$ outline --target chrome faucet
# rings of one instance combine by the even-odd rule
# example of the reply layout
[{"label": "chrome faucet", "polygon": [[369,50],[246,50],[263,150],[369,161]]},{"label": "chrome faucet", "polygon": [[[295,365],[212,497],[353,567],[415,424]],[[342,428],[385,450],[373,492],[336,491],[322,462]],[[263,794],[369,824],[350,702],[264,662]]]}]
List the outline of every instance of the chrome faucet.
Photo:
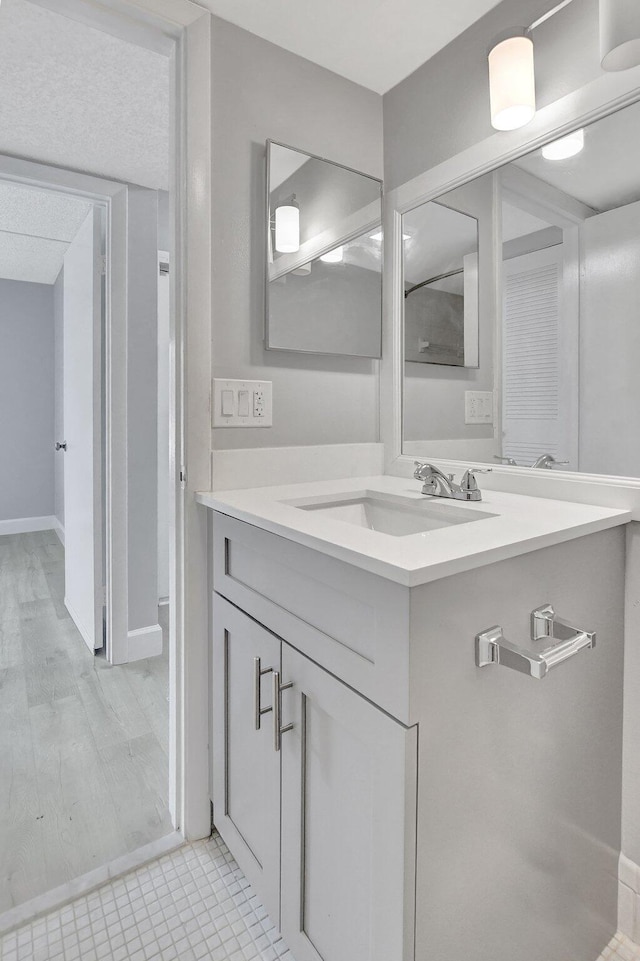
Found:
[{"label": "chrome faucet", "polygon": [[569,460],[561,461],[556,460],[554,456],[550,454],[543,454],[536,459],[536,460],[532,465],[532,469],[552,469],[554,466],[569,465]]},{"label": "chrome faucet", "polygon": [[429,463],[415,461],[414,478],[423,482],[422,493],[426,495],[466,501],[481,501],[482,495],[477,483],[475,473],[491,472],[492,468],[470,468],[464,474],[460,484],[455,483],[453,474],[446,475],[437,467]]}]

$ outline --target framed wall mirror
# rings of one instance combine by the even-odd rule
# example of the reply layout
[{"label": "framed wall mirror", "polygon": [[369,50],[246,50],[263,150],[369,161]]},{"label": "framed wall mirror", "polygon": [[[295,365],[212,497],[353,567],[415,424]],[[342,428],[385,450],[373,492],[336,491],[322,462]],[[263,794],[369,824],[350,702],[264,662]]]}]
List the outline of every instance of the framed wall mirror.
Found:
[{"label": "framed wall mirror", "polygon": [[[640,407],[637,385],[640,366],[640,167],[637,162],[640,139],[640,103],[633,103],[438,198],[437,202],[464,212],[459,197],[475,197],[478,228],[478,302],[479,348],[478,366],[471,370],[464,365],[420,363],[411,350],[414,320],[404,307],[405,345],[402,450],[404,455],[574,471],[628,477],[640,477],[640,442],[635,443]],[[403,214],[403,232],[410,234],[410,225],[430,203]],[[439,233],[419,239],[427,254],[429,245],[440,246]],[[403,257],[406,281],[413,268],[406,240]]]},{"label": "framed wall mirror", "polygon": [[329,161],[272,141],[267,141],[266,344],[267,349],[358,356],[376,358],[381,357],[382,288],[382,182],[376,179]]}]

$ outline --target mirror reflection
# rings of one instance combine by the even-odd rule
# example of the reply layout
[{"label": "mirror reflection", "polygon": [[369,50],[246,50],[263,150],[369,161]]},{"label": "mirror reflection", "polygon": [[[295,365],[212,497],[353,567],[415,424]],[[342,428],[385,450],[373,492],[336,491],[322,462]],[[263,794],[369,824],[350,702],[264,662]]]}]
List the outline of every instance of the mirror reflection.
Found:
[{"label": "mirror reflection", "polygon": [[[492,209],[477,214],[479,243],[478,275],[480,344],[479,367],[474,371],[456,369],[454,359],[447,357],[445,368],[423,363],[419,370],[414,356],[406,355],[403,453],[415,455],[624,476],[640,476],[640,444],[619,445],[614,438],[635,436],[640,405],[636,390],[640,356],[640,171],[630,138],[640,126],[640,104],[635,104],[461,187],[490,197]],[[422,256],[439,243],[436,229],[420,240]],[[405,338],[411,340],[413,320],[405,313]],[[493,288],[493,310],[486,292],[487,284]],[[405,215],[406,224],[423,208]],[[451,205],[451,194],[438,200]]]},{"label": "mirror reflection", "polygon": [[381,181],[331,162],[273,142],[268,142],[268,220],[267,243],[266,346],[270,349],[379,357],[381,352],[381,272],[382,268]]},{"label": "mirror reflection", "polygon": [[476,368],[478,364],[478,223],[473,216],[437,202],[429,202],[417,208],[404,217],[404,275],[405,361],[412,362]]}]

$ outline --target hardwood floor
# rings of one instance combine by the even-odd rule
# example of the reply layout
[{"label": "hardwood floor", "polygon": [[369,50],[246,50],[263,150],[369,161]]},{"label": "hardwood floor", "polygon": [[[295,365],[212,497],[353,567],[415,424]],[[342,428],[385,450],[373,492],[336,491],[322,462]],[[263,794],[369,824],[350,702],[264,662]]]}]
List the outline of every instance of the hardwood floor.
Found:
[{"label": "hardwood floor", "polygon": [[116,667],[109,666],[101,655],[91,655],[64,606],[64,551],[54,531],[0,537],[0,913],[173,831],[168,811],[168,742],[169,738],[167,608],[160,608],[160,620],[166,636],[163,656]]}]

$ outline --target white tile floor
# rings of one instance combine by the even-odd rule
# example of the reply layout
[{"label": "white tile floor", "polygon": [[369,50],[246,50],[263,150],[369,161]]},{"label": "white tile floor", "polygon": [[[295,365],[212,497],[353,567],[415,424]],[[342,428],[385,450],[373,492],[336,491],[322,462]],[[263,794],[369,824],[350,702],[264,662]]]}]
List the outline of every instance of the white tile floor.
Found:
[{"label": "white tile floor", "polygon": [[617,934],[612,940],[609,945],[602,954],[598,961],[640,961],[640,947],[632,942],[621,934]]},{"label": "white tile floor", "polygon": [[0,941],[0,959],[6,961],[183,961],[293,961],[287,948],[221,839],[216,835],[210,840],[187,845],[136,871],[107,885],[51,914],[4,936]]},{"label": "white tile floor", "polygon": [[[215,835],[212,839],[187,845],[71,903],[63,908],[5,935],[0,941],[0,961],[202,961],[293,961],[291,954],[219,836]],[[618,933],[597,961],[640,961],[640,948]]]}]

